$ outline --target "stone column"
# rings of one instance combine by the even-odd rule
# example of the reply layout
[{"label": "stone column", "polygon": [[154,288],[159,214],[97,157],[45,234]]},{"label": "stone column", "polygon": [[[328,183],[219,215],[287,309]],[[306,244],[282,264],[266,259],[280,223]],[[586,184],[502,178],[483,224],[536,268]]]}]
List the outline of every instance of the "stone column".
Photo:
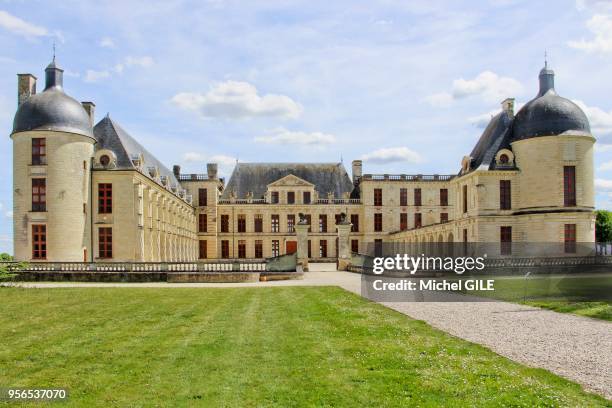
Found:
[{"label": "stone column", "polygon": [[297,264],[302,266],[302,271],[307,272],[308,270],[308,230],[311,225],[307,224],[305,219],[301,219],[295,226],[295,229],[297,237]]},{"label": "stone column", "polygon": [[338,232],[338,251],[337,270],[347,270],[351,260],[351,252],[349,238],[349,234],[351,230],[352,224],[345,220],[344,220],[335,225]]}]

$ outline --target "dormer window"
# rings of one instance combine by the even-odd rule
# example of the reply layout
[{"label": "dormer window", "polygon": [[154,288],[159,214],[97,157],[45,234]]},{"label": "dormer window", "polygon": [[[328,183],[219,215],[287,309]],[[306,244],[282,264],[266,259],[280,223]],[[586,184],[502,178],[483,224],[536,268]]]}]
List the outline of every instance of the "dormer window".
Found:
[{"label": "dormer window", "polygon": [[99,160],[101,165],[104,167],[108,167],[108,166],[110,163],[110,157],[107,155],[102,155]]},{"label": "dormer window", "polygon": [[509,158],[507,154],[503,154],[501,155],[499,160],[501,164],[508,164],[509,162]]}]

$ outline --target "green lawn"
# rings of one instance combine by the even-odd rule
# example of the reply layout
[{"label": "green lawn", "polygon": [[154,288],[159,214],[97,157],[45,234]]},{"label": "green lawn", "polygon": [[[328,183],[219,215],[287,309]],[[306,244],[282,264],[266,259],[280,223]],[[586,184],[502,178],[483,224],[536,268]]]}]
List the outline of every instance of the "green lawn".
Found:
[{"label": "green lawn", "polygon": [[495,292],[477,292],[481,296],[487,296],[495,298],[544,308],[560,312],[576,314],[589,317],[612,321],[612,274],[592,275],[581,276],[577,274],[564,276],[559,275],[547,276],[534,275],[527,278],[495,278]]},{"label": "green lawn", "polygon": [[337,288],[325,287],[202,289],[197,288],[161,289],[122,288],[94,289],[36,289],[0,288],[0,386],[39,387],[67,387],[71,394],[69,403],[57,406],[280,406],[526,406],[611,406],[608,401],[583,391],[578,385],[540,369],[528,368],[501,357],[484,348],[453,337],[405,316]]}]

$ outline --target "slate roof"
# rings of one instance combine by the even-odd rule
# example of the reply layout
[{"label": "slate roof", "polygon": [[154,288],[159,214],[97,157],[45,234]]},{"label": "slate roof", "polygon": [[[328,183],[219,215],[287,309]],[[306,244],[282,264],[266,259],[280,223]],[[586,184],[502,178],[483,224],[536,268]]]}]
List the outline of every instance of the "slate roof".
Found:
[{"label": "slate roof", "polygon": [[[136,169],[136,167],[130,158],[142,154],[144,161],[143,169],[146,170],[150,167],[157,167],[161,176],[167,176],[169,185],[176,185],[178,188],[180,185],[173,172],[168,169],[154,156],[149,152],[131,136],[119,125],[107,115],[94,126],[94,137],[97,139],[96,150],[105,149],[113,151],[117,158],[117,169]],[[148,171],[143,171],[144,174],[149,177]]]},{"label": "slate roof", "polygon": [[493,117],[487,126],[470,154],[472,158],[471,165],[471,169],[477,169],[479,168],[489,170],[495,168],[495,155],[502,148],[511,149],[510,144],[512,133],[512,126],[513,118],[506,112],[502,111]]},{"label": "slate roof", "polygon": [[236,197],[240,199],[245,198],[248,192],[252,192],[255,199],[263,198],[269,184],[291,174],[313,184],[321,198],[326,198],[329,192],[334,192],[335,198],[341,198],[344,193],[353,191],[353,184],[342,163],[237,163],[222,196],[223,199],[229,199],[231,191],[235,191]]}]

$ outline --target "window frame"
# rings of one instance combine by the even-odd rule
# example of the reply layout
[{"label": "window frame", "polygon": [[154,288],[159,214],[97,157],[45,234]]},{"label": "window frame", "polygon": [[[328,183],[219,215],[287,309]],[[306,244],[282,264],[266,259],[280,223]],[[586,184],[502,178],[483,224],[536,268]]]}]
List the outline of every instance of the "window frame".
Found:
[{"label": "window frame", "polygon": [[113,259],[113,227],[98,227],[98,259]]},{"label": "window frame", "polygon": [[382,188],[374,188],[373,192],[374,196],[374,206],[382,206],[383,204],[383,193]]},{"label": "window frame", "polygon": [[414,191],[414,205],[418,207],[418,206],[422,206],[422,189],[420,188],[415,188]]},{"label": "window frame", "polygon": [[47,238],[46,224],[32,224],[32,260],[47,260]]},{"label": "window frame", "polygon": [[500,210],[512,210],[511,199],[511,180],[499,180]]},{"label": "window frame", "polygon": [[382,232],[383,230],[383,214],[381,213],[375,213],[374,216],[374,231],[377,232]]},{"label": "window frame", "polygon": [[46,145],[46,138],[31,138],[31,164],[34,166],[45,165],[47,164]]},{"label": "window frame", "polygon": [[46,203],[46,178],[31,178],[31,206],[32,212],[47,212]]},{"label": "window frame", "polygon": [[563,173],[563,181],[564,203],[564,207],[574,207],[577,205],[576,196],[576,166],[564,166]]},{"label": "window frame", "polygon": [[98,214],[113,214],[113,192],[112,183],[98,183]]},{"label": "window frame", "polygon": [[198,216],[198,232],[202,233],[206,233],[208,232],[207,223],[208,225],[207,214],[205,213],[200,213]]}]

